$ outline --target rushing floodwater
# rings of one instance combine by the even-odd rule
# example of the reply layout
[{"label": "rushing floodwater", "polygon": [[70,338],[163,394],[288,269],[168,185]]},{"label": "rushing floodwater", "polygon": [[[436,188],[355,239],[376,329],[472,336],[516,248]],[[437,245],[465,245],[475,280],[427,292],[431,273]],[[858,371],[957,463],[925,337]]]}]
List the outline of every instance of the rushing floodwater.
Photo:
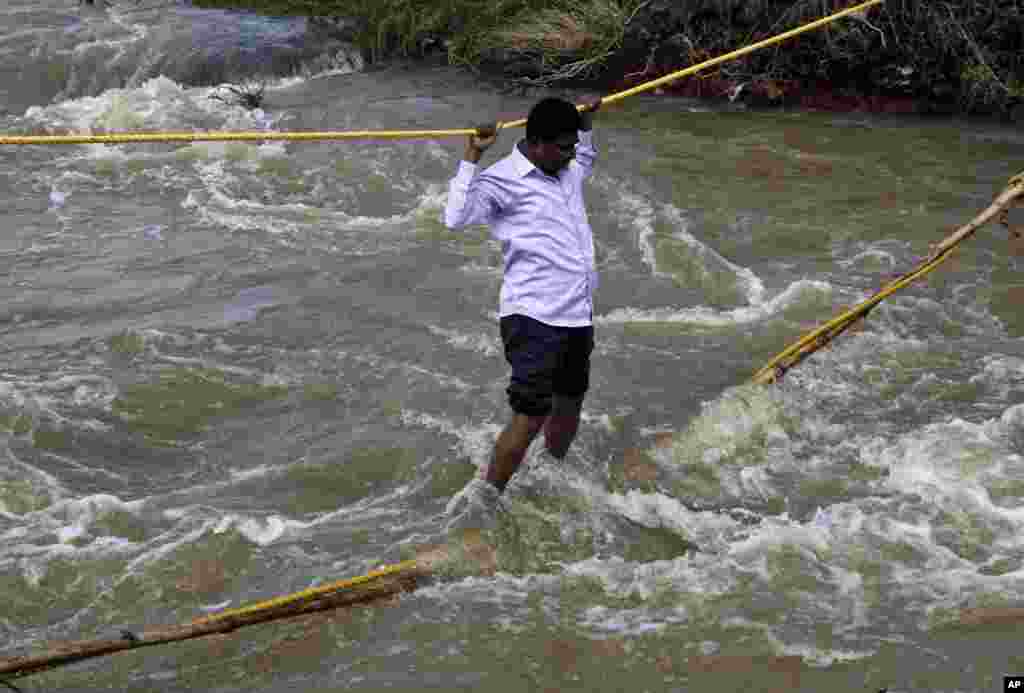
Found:
[{"label": "rushing floodwater", "polygon": [[[981,209],[1024,164],[1021,131],[964,123],[809,113],[748,113],[643,96],[607,109],[595,119],[600,161],[586,192],[602,284],[596,299],[592,384],[578,440],[564,464],[553,464],[536,445],[508,494],[493,577],[452,574],[384,608],[342,611],[84,663],[21,681],[27,690],[122,691],[631,690],[996,691],[1007,673],[1024,673],[1019,625],[970,627],[957,619],[963,608],[1024,605],[1024,255],[998,227],[985,229],[930,279],[877,307],[865,325],[770,388],[746,386],[750,374],[801,332],[864,297]],[[440,530],[445,502],[484,464],[507,416],[506,375],[496,318],[501,249],[482,228],[451,234],[438,221],[464,141],[0,147],[0,656],[39,651],[48,643],[186,621],[204,613],[355,574],[401,557]],[[306,37],[304,22],[181,9],[82,12],[69,0],[11,0],[0,11],[0,130],[10,133],[95,130],[447,128],[524,114],[538,97],[501,96],[452,68],[365,72],[340,46]],[[250,113],[210,98],[220,80],[264,69],[272,73],[264,110]],[[484,163],[508,153],[519,132],[505,132]]]}]

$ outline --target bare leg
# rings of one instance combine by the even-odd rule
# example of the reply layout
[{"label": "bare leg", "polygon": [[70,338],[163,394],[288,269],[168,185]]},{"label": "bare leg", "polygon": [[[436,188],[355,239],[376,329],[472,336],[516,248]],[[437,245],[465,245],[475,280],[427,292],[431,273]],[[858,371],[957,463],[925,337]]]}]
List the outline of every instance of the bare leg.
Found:
[{"label": "bare leg", "polygon": [[499,436],[495,445],[493,459],[487,470],[486,480],[502,491],[521,464],[527,450],[530,444],[539,432],[543,426],[546,416],[534,417],[516,413]]},{"label": "bare leg", "polygon": [[583,398],[574,399],[562,397],[555,395],[552,412],[548,419],[544,428],[546,446],[550,454],[557,459],[563,459],[575,437],[578,429]]}]

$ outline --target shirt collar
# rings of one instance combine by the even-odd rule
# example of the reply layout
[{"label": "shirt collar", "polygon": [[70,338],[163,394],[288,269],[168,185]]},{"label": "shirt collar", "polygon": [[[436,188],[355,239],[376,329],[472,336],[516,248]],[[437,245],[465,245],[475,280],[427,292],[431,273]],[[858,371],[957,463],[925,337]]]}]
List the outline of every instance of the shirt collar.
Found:
[{"label": "shirt collar", "polygon": [[516,173],[520,178],[525,176],[537,168],[520,150],[520,143],[525,142],[525,138],[521,138],[516,144],[513,150],[512,156],[514,169]]}]

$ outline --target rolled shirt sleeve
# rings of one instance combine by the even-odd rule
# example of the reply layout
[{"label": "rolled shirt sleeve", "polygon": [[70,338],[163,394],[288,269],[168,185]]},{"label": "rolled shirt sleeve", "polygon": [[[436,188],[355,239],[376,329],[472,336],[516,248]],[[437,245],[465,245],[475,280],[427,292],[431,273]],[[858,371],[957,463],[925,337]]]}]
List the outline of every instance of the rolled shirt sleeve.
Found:
[{"label": "rolled shirt sleeve", "polygon": [[500,212],[501,206],[498,191],[485,174],[478,174],[478,165],[462,160],[455,176],[450,182],[447,201],[443,216],[443,224],[451,230],[457,230],[469,225],[480,224],[491,224]]}]

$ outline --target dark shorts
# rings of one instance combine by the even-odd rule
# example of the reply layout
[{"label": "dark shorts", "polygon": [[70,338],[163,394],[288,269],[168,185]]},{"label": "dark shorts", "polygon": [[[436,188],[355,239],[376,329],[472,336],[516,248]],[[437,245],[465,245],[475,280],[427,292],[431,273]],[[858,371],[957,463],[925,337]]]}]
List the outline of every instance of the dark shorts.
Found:
[{"label": "dark shorts", "polygon": [[554,394],[581,399],[589,388],[590,356],[594,346],[593,326],[573,327],[552,326],[521,314],[514,314],[500,318],[500,329],[506,357],[512,368],[510,384],[507,390],[510,406],[514,412],[531,416],[544,416],[550,413]]}]

